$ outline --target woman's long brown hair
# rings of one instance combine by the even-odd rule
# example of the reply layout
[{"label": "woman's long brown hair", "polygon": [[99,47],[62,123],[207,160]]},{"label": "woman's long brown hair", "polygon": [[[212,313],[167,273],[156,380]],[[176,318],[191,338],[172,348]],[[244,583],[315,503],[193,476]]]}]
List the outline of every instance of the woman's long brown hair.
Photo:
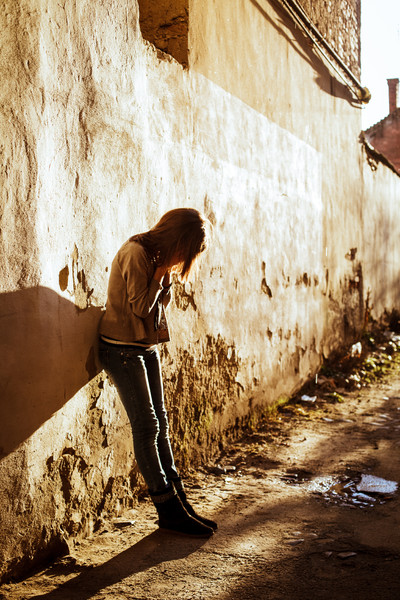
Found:
[{"label": "woman's long brown hair", "polygon": [[139,243],[144,247],[150,259],[160,266],[170,263],[174,256],[178,256],[182,259],[177,268],[179,274],[184,280],[188,277],[197,256],[207,248],[207,231],[211,226],[207,219],[194,208],[178,208],[171,210],[164,214],[155,226],[145,233],[134,235],[129,239]]}]

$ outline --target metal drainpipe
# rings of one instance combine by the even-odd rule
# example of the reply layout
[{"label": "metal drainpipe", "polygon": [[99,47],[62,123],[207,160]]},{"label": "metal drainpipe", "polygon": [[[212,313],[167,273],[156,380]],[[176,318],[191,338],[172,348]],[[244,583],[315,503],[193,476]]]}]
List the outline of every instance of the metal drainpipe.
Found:
[{"label": "metal drainpipe", "polygon": [[[302,8],[297,4],[296,0],[272,0],[285,9],[292,19],[303,31],[311,40],[330,65],[352,91],[356,96],[358,101],[367,104],[371,98],[370,92],[367,87],[363,87],[359,80],[345,64],[332,47],[328,43],[309,18]],[[343,71],[356,87],[356,91],[349,84],[342,72]],[[337,66],[338,64],[342,71],[341,73]],[[336,64],[330,59],[332,58]]]}]

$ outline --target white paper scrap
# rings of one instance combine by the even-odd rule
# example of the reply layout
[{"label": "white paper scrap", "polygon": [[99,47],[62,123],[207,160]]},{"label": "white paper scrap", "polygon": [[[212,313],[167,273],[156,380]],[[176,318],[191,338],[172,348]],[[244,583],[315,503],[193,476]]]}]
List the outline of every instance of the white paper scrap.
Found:
[{"label": "white paper scrap", "polygon": [[393,493],[397,491],[398,486],[397,482],[388,480],[378,477],[371,475],[367,475],[363,474],[360,482],[356,486],[358,491],[367,493],[369,492],[374,493],[389,494]]}]

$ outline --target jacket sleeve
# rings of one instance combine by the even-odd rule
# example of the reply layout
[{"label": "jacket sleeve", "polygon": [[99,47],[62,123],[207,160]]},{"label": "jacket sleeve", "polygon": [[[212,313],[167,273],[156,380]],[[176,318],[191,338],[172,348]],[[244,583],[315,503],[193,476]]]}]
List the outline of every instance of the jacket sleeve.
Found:
[{"label": "jacket sleeve", "polygon": [[153,279],[153,268],[143,248],[139,244],[135,244],[131,247],[128,247],[126,252],[120,256],[120,267],[122,275],[126,283],[127,297],[131,305],[132,312],[138,317],[143,318],[148,316],[163,288],[161,284]]}]

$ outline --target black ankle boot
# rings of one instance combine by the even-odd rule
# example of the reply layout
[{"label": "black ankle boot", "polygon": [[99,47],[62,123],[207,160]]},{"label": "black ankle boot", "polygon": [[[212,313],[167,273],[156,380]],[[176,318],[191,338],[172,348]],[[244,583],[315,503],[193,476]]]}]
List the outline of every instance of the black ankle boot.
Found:
[{"label": "black ankle boot", "polygon": [[159,515],[159,525],[160,529],[165,529],[191,536],[198,537],[210,537],[213,533],[213,529],[209,527],[192,516],[188,514],[174,490],[171,488],[172,492],[168,491],[162,494],[151,494],[151,498]]},{"label": "black ankle boot", "polygon": [[195,510],[191,505],[187,499],[182,480],[180,478],[172,480],[172,482],[180,500],[189,515],[190,515],[208,527],[215,531],[218,528],[217,523],[210,519],[208,519],[197,514]]}]

